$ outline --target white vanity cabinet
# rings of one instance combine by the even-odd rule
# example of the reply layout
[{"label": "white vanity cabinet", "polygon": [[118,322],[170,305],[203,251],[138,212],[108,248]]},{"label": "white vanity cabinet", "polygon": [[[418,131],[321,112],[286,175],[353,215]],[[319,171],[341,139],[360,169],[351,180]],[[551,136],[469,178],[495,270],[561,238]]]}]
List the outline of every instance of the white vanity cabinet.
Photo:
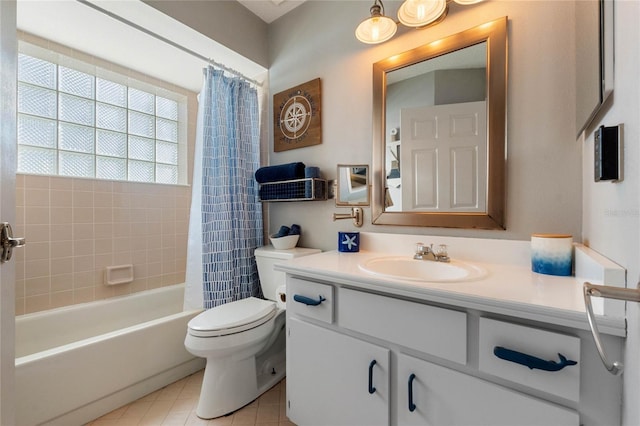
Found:
[{"label": "white vanity cabinet", "polygon": [[483,426],[546,425],[579,425],[579,416],[576,412],[509,389],[433,363],[405,355],[399,353],[396,372],[398,405],[397,412],[397,425],[421,425],[444,426],[467,425]]},{"label": "white vanity cabinet", "polygon": [[[620,425],[620,406],[621,381],[602,368],[589,335],[583,331],[524,321],[518,318],[462,308],[455,305],[437,305],[429,301],[373,291],[287,274],[287,413],[291,421],[300,426],[309,425],[509,425]],[[550,370],[555,369],[563,359],[576,362],[553,371],[529,367],[497,355],[494,351],[503,347],[520,357],[538,362],[551,362]],[[621,353],[622,339],[610,337],[607,342],[617,356]]]},{"label": "white vanity cabinet", "polygon": [[388,349],[305,322],[297,318],[290,318],[287,325],[288,330],[287,337],[292,346],[287,348],[291,356],[287,361],[287,372],[290,377],[287,381],[288,405],[288,417],[298,425],[346,425],[385,425],[389,424],[390,353]]}]

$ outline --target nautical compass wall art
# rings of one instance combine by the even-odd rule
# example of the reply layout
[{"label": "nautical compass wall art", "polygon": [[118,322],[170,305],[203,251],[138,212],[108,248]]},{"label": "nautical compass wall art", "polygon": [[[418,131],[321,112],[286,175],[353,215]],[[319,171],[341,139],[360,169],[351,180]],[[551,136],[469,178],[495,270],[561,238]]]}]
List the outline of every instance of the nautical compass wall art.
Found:
[{"label": "nautical compass wall art", "polygon": [[274,95],[273,101],[274,121],[274,151],[278,152],[298,148],[321,144],[322,140],[321,117],[321,88],[320,79],[318,78]]}]

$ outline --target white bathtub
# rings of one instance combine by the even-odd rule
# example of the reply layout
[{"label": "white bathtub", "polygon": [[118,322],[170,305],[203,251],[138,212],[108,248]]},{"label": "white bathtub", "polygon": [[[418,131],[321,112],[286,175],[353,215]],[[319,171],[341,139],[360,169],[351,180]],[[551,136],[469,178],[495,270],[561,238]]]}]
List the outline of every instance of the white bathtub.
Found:
[{"label": "white bathtub", "polygon": [[184,284],[172,286],[109,299],[20,316],[16,320],[16,420],[18,425],[27,426],[41,424],[80,425],[203,368],[205,359],[195,358],[184,349],[184,342],[188,321],[201,311],[182,311]]}]

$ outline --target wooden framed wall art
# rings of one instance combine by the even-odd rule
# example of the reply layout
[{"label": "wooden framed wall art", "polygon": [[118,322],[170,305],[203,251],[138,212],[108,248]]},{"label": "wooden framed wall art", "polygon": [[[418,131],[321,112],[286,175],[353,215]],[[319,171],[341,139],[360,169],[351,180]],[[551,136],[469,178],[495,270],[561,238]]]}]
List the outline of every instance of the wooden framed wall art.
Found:
[{"label": "wooden framed wall art", "polygon": [[321,144],[322,140],[321,115],[321,82],[318,78],[273,95],[274,134],[274,151],[278,152],[298,148]]}]

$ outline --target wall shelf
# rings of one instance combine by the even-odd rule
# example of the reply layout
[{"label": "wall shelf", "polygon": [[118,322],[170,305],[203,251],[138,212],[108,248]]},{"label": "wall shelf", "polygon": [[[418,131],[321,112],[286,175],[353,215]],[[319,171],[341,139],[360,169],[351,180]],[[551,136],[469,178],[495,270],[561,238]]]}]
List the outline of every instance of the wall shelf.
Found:
[{"label": "wall shelf", "polygon": [[325,179],[315,178],[303,178],[299,179],[266,183],[260,184],[259,193],[259,199],[263,202],[280,202],[303,201],[322,201],[328,199],[327,182]]}]

